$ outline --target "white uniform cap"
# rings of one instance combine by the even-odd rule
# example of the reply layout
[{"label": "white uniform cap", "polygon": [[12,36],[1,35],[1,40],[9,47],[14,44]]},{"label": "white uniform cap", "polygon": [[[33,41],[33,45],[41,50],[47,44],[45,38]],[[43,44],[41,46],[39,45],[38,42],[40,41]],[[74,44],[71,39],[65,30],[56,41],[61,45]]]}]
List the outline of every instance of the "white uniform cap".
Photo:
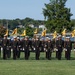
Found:
[{"label": "white uniform cap", "polygon": [[10,39],[8,36],[8,41]]},{"label": "white uniform cap", "polygon": [[36,38],[39,38],[39,36],[36,36]]},{"label": "white uniform cap", "polygon": [[46,37],[46,40],[49,40],[49,37]]},{"label": "white uniform cap", "polygon": [[47,40],[49,37],[46,37]]},{"label": "white uniform cap", "polygon": [[61,37],[61,35],[57,36],[60,37]]},{"label": "white uniform cap", "polygon": [[51,38],[47,38],[50,40],[51,40]]},{"label": "white uniform cap", "polygon": [[28,38],[30,37],[26,36],[24,37]]},{"label": "white uniform cap", "polygon": [[16,36],[13,37],[14,39],[18,37]]},{"label": "white uniform cap", "polygon": [[69,39],[71,37],[65,37]]},{"label": "white uniform cap", "polygon": [[39,39],[42,41],[45,39],[43,38]]},{"label": "white uniform cap", "polygon": [[17,39],[20,39],[20,37],[17,37]]}]

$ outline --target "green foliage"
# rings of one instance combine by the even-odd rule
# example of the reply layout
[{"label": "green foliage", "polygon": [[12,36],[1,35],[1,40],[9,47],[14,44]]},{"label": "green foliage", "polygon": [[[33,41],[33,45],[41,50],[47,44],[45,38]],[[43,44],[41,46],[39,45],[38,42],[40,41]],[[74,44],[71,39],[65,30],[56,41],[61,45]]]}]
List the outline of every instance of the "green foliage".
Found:
[{"label": "green foliage", "polygon": [[5,19],[0,20],[0,24],[6,27],[7,27],[7,20],[8,22],[8,28],[12,30],[20,25],[24,25],[22,26],[26,27],[30,24],[34,24],[33,25],[38,27],[38,25],[44,24],[44,21],[40,20],[36,20],[26,17],[28,18],[22,19],[17,19],[19,18],[11,20]]},{"label": "green foliage", "polygon": [[0,36],[3,37],[4,36],[6,32],[6,28],[4,28],[4,27],[0,25]]},{"label": "green foliage", "polygon": [[70,26],[72,29],[71,30],[75,29],[75,19],[74,19],[72,20],[71,21]]},{"label": "green foliage", "polygon": [[56,29],[57,32],[61,32],[63,28],[63,27],[69,30],[71,30],[70,25],[70,17],[73,15],[70,13],[70,9],[66,7],[65,8],[65,4],[67,0],[50,0],[50,3],[46,4],[45,3],[45,8],[43,8],[43,13],[46,20],[46,26],[48,29],[49,30],[51,31],[49,32],[53,31],[53,33]]},{"label": "green foliage", "polygon": [[26,35],[32,37],[33,37],[34,32],[33,34],[34,29],[28,26],[25,28],[18,28],[18,32],[20,36],[22,34],[25,29],[26,31]]},{"label": "green foliage", "polygon": [[[24,29],[25,26],[27,33],[28,36],[33,36],[33,33],[34,29],[28,26],[31,24],[35,25],[34,26],[34,27],[38,27],[39,25],[44,24],[44,21],[40,20],[36,20],[26,17],[28,18],[23,19],[19,19],[19,18],[11,20],[5,19],[0,19],[0,25],[5,27],[9,29],[10,30],[14,30],[17,26],[18,30],[18,33],[21,34],[22,34],[22,33]],[[0,35],[3,36],[5,31],[2,33],[2,31]],[[23,29],[21,26],[20,28],[18,27],[19,25],[23,26]]]},{"label": "green foliage", "polygon": [[24,28],[18,28],[18,33],[21,34],[23,33]]},{"label": "green foliage", "polygon": [[26,35],[32,37],[33,37],[33,33],[34,35],[33,31],[34,29],[30,27],[26,27]]}]

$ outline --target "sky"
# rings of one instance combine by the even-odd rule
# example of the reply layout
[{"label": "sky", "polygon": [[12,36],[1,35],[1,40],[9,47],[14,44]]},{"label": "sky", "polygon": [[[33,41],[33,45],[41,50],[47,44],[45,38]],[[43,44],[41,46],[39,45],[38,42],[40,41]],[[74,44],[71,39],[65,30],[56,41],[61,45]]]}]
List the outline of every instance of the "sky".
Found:
[{"label": "sky", "polygon": [[[27,17],[37,20],[44,20],[44,17],[42,11],[44,10],[42,8],[46,7],[44,5],[46,2],[48,5],[49,1],[50,0],[0,0],[0,19],[14,19],[18,18],[23,19]],[[75,0],[67,0],[66,7],[67,7],[71,9],[71,13],[74,15],[70,18],[72,19],[75,19],[75,10],[74,5],[75,7],[74,3],[75,5]]]}]

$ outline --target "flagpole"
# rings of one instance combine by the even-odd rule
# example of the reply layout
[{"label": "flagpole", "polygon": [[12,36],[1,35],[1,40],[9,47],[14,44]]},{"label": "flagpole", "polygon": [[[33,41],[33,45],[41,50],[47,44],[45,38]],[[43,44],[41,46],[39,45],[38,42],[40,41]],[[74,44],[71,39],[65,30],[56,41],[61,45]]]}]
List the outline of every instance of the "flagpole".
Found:
[{"label": "flagpole", "polygon": [[74,45],[75,43],[75,35],[74,37]]},{"label": "flagpole", "polygon": [[[7,31],[8,29],[8,19],[7,21]],[[9,33],[9,31],[7,36],[8,38]]]},{"label": "flagpole", "polygon": [[[74,33],[74,45],[75,43],[75,26],[72,28],[74,28],[73,32],[74,31],[73,35]],[[75,55],[75,51],[74,49],[74,53]],[[75,47],[74,48],[75,50]]]},{"label": "flagpole", "polygon": [[[75,31],[74,32],[74,43],[75,41]],[[75,30],[75,26],[74,29]]]},{"label": "flagpole", "polygon": [[[74,30],[74,34],[73,32],[74,36],[74,47],[75,45],[75,26],[73,28]],[[74,48],[74,55],[75,53],[75,46]]]},{"label": "flagpole", "polygon": [[[26,28],[24,24],[24,29],[26,32]],[[26,37],[26,36],[27,35],[23,36]]]},{"label": "flagpole", "polygon": [[[74,33],[74,45],[75,43],[75,31]],[[75,28],[75,27],[74,26],[74,28]],[[74,49],[75,49],[75,48],[74,47]],[[75,52],[74,51],[74,53],[75,53]]]},{"label": "flagpole", "polygon": [[[74,47],[75,45],[75,32],[74,34]],[[74,55],[75,53],[75,46],[74,48]]]},{"label": "flagpole", "polygon": [[[17,32],[18,30],[17,29],[17,25],[16,28]],[[17,33],[15,35],[17,38]]]}]

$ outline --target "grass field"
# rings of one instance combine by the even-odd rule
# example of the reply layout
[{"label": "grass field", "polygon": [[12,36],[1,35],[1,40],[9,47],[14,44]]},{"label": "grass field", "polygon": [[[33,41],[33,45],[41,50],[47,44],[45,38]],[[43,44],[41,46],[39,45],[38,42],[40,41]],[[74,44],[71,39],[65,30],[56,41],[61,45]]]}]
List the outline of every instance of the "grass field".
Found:
[{"label": "grass field", "polygon": [[25,60],[24,57],[24,53],[21,53],[21,58],[16,60],[13,60],[12,57],[10,59],[4,60],[1,58],[0,63],[0,75],[75,75],[75,55],[73,51],[71,55],[71,60],[66,60],[64,57],[64,51],[63,53],[62,60],[57,60],[55,57],[55,53],[56,52],[52,53],[52,59],[50,60],[45,59],[45,53],[41,53],[40,56],[40,60],[35,60],[35,53],[31,53],[29,60]]}]

